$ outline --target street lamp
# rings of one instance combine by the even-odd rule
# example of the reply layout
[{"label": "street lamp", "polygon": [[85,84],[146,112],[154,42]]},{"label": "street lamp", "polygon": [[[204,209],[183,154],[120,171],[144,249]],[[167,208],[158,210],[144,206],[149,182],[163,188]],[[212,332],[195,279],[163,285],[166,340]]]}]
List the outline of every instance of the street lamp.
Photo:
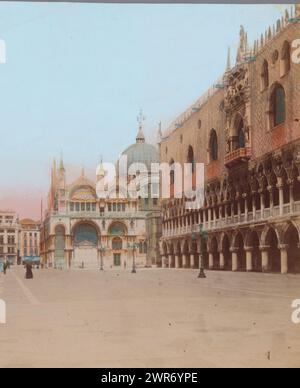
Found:
[{"label": "street lamp", "polygon": [[134,242],[132,243],[128,243],[128,249],[132,249],[133,255],[133,262],[132,269],[131,273],[135,274],[137,272],[136,269],[135,252],[135,251],[139,246],[139,244]]},{"label": "street lamp", "polygon": [[[203,231],[203,226],[201,223],[199,227],[200,242],[201,246],[200,247],[200,271],[198,277],[199,278],[206,278],[205,272],[204,269],[204,255],[205,253],[204,248],[208,238],[208,235],[206,231],[204,229]],[[197,235],[195,232],[192,236],[192,238],[195,242],[197,239]]]},{"label": "street lamp", "polygon": [[104,270],[103,261],[103,255],[105,254],[106,248],[102,246],[100,248],[100,271],[103,271]]}]

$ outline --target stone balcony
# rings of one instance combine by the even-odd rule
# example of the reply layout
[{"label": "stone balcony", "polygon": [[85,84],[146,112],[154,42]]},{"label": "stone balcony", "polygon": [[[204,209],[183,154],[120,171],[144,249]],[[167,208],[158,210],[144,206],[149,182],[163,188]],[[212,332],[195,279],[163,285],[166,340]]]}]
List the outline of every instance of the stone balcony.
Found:
[{"label": "stone balcony", "polygon": [[[214,231],[221,229],[245,225],[253,223],[264,222],[268,221],[269,219],[282,217],[286,216],[290,216],[296,214],[300,214],[300,201],[293,204],[285,204],[282,209],[278,206],[271,208],[261,210],[257,210],[255,213],[251,212],[244,214],[229,216],[226,218],[218,219],[205,222],[202,224],[204,229],[209,232]],[[199,232],[200,224],[194,224],[196,225],[191,225],[163,231],[163,238],[169,238],[189,236],[194,233]]]},{"label": "stone balcony", "polygon": [[240,148],[229,153],[225,156],[225,165],[228,167],[230,167],[240,162],[245,162],[250,159],[252,155],[251,148],[249,147],[243,147],[245,148]]}]

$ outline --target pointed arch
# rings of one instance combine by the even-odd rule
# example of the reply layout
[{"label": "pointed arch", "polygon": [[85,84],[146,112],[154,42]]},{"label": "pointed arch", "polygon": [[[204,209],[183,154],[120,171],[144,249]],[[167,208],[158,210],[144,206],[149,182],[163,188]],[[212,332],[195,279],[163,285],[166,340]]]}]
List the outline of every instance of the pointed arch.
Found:
[{"label": "pointed arch", "polygon": [[219,152],[218,137],[217,133],[215,129],[212,129],[210,133],[209,148],[209,158],[210,162],[217,161],[219,157]]},{"label": "pointed arch", "polygon": [[291,66],[291,52],[290,43],[287,41],[285,41],[282,46],[280,56],[280,77],[282,77],[287,74],[290,70]]},{"label": "pointed arch", "polygon": [[261,91],[263,91],[267,88],[269,87],[269,68],[267,60],[265,59],[263,62],[261,72]]}]

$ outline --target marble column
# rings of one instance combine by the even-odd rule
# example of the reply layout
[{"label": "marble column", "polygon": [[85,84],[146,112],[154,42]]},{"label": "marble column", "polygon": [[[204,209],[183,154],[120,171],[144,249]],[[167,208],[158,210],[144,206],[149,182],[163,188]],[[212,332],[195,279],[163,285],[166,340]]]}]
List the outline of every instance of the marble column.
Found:
[{"label": "marble column", "polygon": [[279,247],[281,254],[281,273],[283,274],[287,274],[288,272],[288,256],[287,245],[280,245]]},{"label": "marble column", "polygon": [[213,269],[214,267],[213,257],[213,253],[209,253],[209,269]]},{"label": "marble column", "polygon": [[179,267],[179,256],[177,255],[175,255],[175,268],[178,269]]},{"label": "marble column", "polygon": [[251,248],[247,248],[246,251],[246,268],[247,272],[249,272],[253,271],[253,249]]},{"label": "marble column", "polygon": [[284,212],[283,207],[284,209],[284,199],[283,184],[281,183],[280,182],[277,186],[279,190],[279,204],[280,212],[280,216],[282,216]]},{"label": "marble column", "polygon": [[224,253],[222,252],[220,252],[220,269],[223,270],[225,269],[225,262]]},{"label": "marble column", "polygon": [[291,182],[289,186],[290,196],[290,213],[293,213],[294,211],[294,197],[293,182]]},{"label": "marble column", "polygon": [[187,267],[187,256],[188,255],[184,254],[182,256],[182,267],[185,268]]},{"label": "marble column", "polygon": [[238,270],[238,250],[235,248],[231,248],[232,256],[232,270],[233,272],[237,272]]},{"label": "marble column", "polygon": [[268,272],[269,270],[269,247],[260,247],[260,248],[262,255],[262,272]]},{"label": "marble column", "polygon": [[195,268],[195,256],[196,255],[192,254],[190,256],[190,262],[191,268]]}]

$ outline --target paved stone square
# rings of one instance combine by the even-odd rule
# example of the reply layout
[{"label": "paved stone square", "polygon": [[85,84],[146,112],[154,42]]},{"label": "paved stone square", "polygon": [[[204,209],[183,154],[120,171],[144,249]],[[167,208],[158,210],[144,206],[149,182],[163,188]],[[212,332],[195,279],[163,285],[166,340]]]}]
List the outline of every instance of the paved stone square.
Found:
[{"label": "paved stone square", "polygon": [[198,279],[196,270],[142,269],[135,275],[126,270],[101,272],[84,270],[70,271],[34,270],[34,280],[25,280],[23,267],[15,267],[0,277],[0,297],[7,302],[7,325],[0,325],[0,367],[239,367],[300,367],[300,326],[291,322],[291,301],[300,297],[300,277],[291,275],[284,276],[278,275],[222,272],[207,272],[207,279]]}]

